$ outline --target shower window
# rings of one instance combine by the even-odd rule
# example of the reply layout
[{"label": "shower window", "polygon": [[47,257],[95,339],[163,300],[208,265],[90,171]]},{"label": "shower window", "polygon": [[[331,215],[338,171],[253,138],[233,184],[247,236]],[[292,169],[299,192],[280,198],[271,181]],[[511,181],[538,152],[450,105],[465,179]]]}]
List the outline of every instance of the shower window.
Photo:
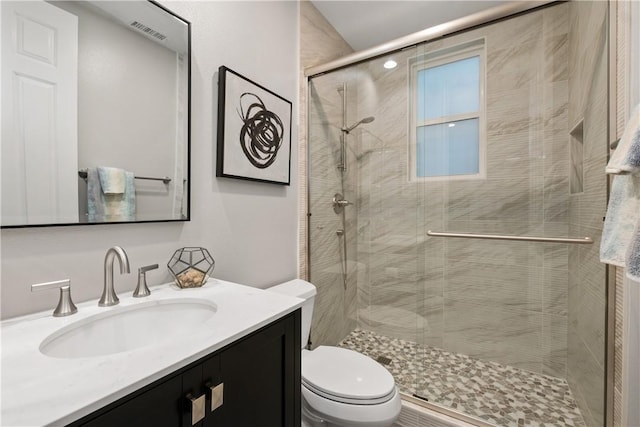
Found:
[{"label": "shower window", "polygon": [[441,179],[467,179],[484,177],[485,144],[484,139],[484,40],[480,39],[450,48],[419,56],[410,60],[410,92],[412,100],[410,155],[410,180]]}]

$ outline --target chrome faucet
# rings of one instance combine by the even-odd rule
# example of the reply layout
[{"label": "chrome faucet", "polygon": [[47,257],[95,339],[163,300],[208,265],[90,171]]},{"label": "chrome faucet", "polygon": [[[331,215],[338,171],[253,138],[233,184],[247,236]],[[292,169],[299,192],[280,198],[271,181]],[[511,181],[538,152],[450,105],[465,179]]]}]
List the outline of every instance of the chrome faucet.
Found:
[{"label": "chrome faucet", "polygon": [[123,248],[117,246],[109,248],[105,256],[104,265],[104,286],[103,293],[98,304],[100,306],[110,306],[118,304],[119,300],[114,290],[113,275],[113,269],[114,259],[117,255],[120,265],[120,274],[130,273],[129,261],[126,253]]}]

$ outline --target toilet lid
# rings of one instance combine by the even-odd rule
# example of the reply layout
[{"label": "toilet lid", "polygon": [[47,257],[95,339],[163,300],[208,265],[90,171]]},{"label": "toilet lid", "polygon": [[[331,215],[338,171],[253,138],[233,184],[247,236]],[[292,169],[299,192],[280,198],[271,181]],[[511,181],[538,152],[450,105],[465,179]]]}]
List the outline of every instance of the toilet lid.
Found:
[{"label": "toilet lid", "polygon": [[303,351],[302,358],[302,381],[309,389],[334,400],[352,403],[378,403],[383,402],[391,398],[395,390],[395,383],[391,374],[381,365],[370,358],[357,352],[343,348],[324,346],[320,346],[312,351]]}]

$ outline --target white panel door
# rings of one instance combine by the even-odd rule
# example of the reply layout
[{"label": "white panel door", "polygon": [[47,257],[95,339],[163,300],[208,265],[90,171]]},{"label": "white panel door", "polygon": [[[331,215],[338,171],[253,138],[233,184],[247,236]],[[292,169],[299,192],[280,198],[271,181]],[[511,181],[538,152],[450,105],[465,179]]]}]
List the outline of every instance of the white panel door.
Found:
[{"label": "white panel door", "polygon": [[78,56],[78,20],[76,16],[43,1],[3,1],[1,3],[2,47],[2,86],[1,199],[2,225],[78,222],[77,84]]}]

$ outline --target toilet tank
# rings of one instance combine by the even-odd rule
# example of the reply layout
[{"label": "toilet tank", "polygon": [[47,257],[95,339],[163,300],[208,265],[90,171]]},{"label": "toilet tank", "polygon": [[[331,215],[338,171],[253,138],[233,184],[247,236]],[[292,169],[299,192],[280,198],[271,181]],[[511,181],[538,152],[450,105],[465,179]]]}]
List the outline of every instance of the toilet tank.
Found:
[{"label": "toilet tank", "polygon": [[302,317],[301,322],[301,344],[303,349],[306,348],[309,338],[314,302],[316,291],[316,287],[312,284],[301,279],[296,279],[265,289],[265,290],[303,299],[305,300],[301,308]]}]

